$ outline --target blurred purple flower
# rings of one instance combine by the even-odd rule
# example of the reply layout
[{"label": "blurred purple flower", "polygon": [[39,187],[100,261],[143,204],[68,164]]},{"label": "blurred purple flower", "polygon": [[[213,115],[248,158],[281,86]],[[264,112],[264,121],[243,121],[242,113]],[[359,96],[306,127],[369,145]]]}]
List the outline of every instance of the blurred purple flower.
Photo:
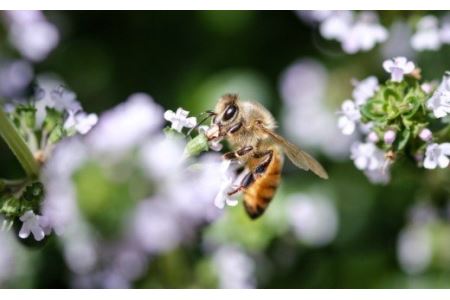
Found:
[{"label": "blurred purple flower", "polygon": [[9,37],[10,41],[24,57],[33,61],[41,61],[46,58],[51,51],[56,47],[60,39],[58,30],[54,25],[48,22],[42,12],[38,11],[7,11],[5,12],[7,24],[9,28]]},{"label": "blurred purple flower", "polygon": [[222,246],[213,254],[213,261],[219,280],[219,284],[220,288],[238,288],[242,289],[247,288],[255,288],[256,284],[254,276],[255,269],[255,265],[252,259],[239,248],[235,246],[226,245],[228,246]]},{"label": "blurred purple flower", "polygon": [[441,168],[448,168],[450,161],[449,156],[450,158],[450,143],[444,143],[440,144],[434,143],[427,146],[425,155],[425,159],[423,165],[427,169],[434,169],[438,167]]},{"label": "blurred purple flower", "polygon": [[95,151],[108,153],[114,153],[118,154],[134,146],[144,140],[148,135],[161,127],[163,122],[162,115],[162,109],[148,94],[138,93],[130,96],[127,101],[102,114],[97,125],[87,137],[88,143]]},{"label": "blurred purple flower", "polygon": [[434,16],[428,15],[421,18],[417,24],[417,30],[414,34],[411,39],[411,44],[413,48],[418,51],[429,50],[438,50],[441,46],[440,34],[438,26],[438,19]]},{"label": "blurred purple flower", "polygon": [[0,66],[0,97],[13,98],[20,96],[23,93],[25,89],[31,82],[33,75],[33,70],[31,64],[23,60],[16,60],[10,61],[2,62]]},{"label": "blurred purple flower", "polygon": [[342,107],[340,112],[339,112],[341,115],[338,120],[338,126],[344,135],[351,135],[355,130],[357,124],[360,120],[361,117],[359,109],[353,101],[349,100],[345,100],[342,104]]},{"label": "blurred purple flower", "polygon": [[287,213],[287,217],[293,229],[295,234],[299,240],[308,245],[317,247],[326,245],[333,241],[337,234],[339,222],[336,209],[333,203],[328,199],[322,195],[318,194],[295,194],[288,197]]},{"label": "blurred purple flower", "polygon": [[401,268],[407,273],[412,275],[421,273],[430,265],[432,258],[432,238],[429,231],[423,225],[409,225],[400,232],[397,243],[397,255]]},{"label": "blurred purple flower", "polygon": [[376,91],[378,91],[379,87],[378,79],[374,76],[370,76],[363,80],[354,82],[354,89],[352,95],[355,102],[358,106],[364,105],[367,101],[369,99],[375,95]]}]

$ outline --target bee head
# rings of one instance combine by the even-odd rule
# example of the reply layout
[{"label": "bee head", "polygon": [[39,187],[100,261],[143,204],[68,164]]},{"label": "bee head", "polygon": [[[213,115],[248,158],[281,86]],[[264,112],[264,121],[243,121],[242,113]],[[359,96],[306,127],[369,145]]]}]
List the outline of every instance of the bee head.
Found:
[{"label": "bee head", "polygon": [[213,123],[218,125],[220,127],[227,127],[235,121],[239,115],[238,96],[237,94],[226,94],[220,98],[216,106],[215,111],[216,115],[213,118]]}]

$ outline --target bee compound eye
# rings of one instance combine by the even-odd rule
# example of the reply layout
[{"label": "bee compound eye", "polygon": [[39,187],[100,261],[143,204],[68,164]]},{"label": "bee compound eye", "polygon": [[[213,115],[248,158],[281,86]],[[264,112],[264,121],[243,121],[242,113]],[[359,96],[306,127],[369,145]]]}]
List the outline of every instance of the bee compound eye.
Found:
[{"label": "bee compound eye", "polygon": [[226,121],[230,120],[235,114],[237,110],[237,107],[234,105],[230,105],[226,110],[223,117],[223,120]]}]

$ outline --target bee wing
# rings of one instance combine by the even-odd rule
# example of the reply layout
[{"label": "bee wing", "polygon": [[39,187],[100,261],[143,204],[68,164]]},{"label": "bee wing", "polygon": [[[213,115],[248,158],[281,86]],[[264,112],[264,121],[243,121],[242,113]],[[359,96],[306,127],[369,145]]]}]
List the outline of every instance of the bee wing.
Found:
[{"label": "bee wing", "polygon": [[320,177],[324,179],[328,179],[328,175],[327,173],[320,163],[307,153],[300,149],[295,145],[290,142],[280,135],[262,125],[258,125],[260,129],[270,136],[271,139],[277,144],[283,148],[284,152],[293,164],[298,167],[307,171],[310,170]]}]

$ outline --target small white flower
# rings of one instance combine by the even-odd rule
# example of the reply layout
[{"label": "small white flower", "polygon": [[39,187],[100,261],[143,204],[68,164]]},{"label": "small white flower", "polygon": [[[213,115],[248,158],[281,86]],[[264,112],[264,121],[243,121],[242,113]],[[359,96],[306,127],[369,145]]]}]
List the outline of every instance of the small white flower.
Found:
[{"label": "small white flower", "polygon": [[361,170],[375,170],[383,166],[385,160],[384,157],[383,151],[377,148],[375,144],[371,143],[363,143],[357,142],[352,145],[351,150],[351,159],[353,160],[356,167]]},{"label": "small white flower", "polygon": [[427,102],[427,108],[432,109],[433,113],[436,118],[442,118],[450,114],[450,76],[445,75],[440,85],[429,100]]},{"label": "small white flower", "polygon": [[378,79],[374,76],[371,76],[359,82],[355,82],[355,86],[352,94],[356,104],[360,106],[366,103],[368,99],[374,96],[376,91],[378,91],[379,87]]},{"label": "small white flower", "polygon": [[425,128],[421,130],[419,134],[420,139],[421,139],[426,142],[431,141],[432,137],[432,132],[427,128]]},{"label": "small white flower", "polygon": [[438,167],[441,168],[448,168],[450,161],[449,157],[450,155],[450,143],[444,143],[440,144],[435,143],[428,145],[426,150],[424,164],[425,169],[434,169]]},{"label": "small white flower", "polygon": [[222,175],[222,182],[219,191],[214,200],[215,207],[222,209],[227,205],[232,206],[236,206],[238,203],[237,197],[237,193],[233,195],[228,195],[229,192],[233,191],[235,187],[233,183],[235,182],[231,169],[231,160],[223,160],[223,161],[220,167],[220,171]]},{"label": "small white flower", "polygon": [[383,67],[385,71],[391,74],[391,80],[394,82],[401,82],[403,79],[405,74],[409,74],[412,73],[415,68],[415,66],[413,62],[407,60],[407,58],[403,57],[397,57],[390,60],[387,60],[383,62]]},{"label": "small white flower", "polygon": [[41,216],[34,214],[34,212],[30,210],[26,212],[20,217],[20,221],[24,222],[23,223],[21,229],[19,233],[19,237],[23,239],[25,239],[29,237],[30,233],[33,234],[34,239],[37,241],[41,241],[45,236],[45,224],[43,224],[43,221]]},{"label": "small white flower", "polygon": [[429,50],[436,50],[441,47],[441,43],[440,34],[438,26],[438,20],[435,16],[427,15],[420,20],[417,25],[417,32],[412,36],[411,40],[411,44],[414,49],[418,51]]},{"label": "small white flower", "polygon": [[67,130],[72,129],[74,129],[79,133],[84,135],[90,131],[92,127],[96,125],[98,121],[98,117],[97,115],[93,113],[89,114],[83,113],[85,112],[74,113],[73,111],[69,111],[69,115],[64,124],[64,128]]},{"label": "small white flower", "polygon": [[164,114],[164,119],[170,122],[171,122],[171,128],[172,128],[181,133],[181,132],[184,127],[189,128],[194,128],[197,123],[197,121],[195,117],[187,117],[189,113],[188,111],[181,109],[183,108],[178,108],[176,112],[176,113],[170,110],[167,110]]},{"label": "small white flower", "polygon": [[350,135],[354,132],[356,125],[356,124],[360,119],[361,116],[358,108],[354,102],[350,100],[347,100],[343,102],[341,111],[339,112],[343,115],[338,119],[338,126],[341,130],[344,135]]},{"label": "small white flower", "polygon": [[387,130],[384,135],[384,140],[385,144],[390,145],[395,141],[396,137],[396,132],[393,130]]}]

